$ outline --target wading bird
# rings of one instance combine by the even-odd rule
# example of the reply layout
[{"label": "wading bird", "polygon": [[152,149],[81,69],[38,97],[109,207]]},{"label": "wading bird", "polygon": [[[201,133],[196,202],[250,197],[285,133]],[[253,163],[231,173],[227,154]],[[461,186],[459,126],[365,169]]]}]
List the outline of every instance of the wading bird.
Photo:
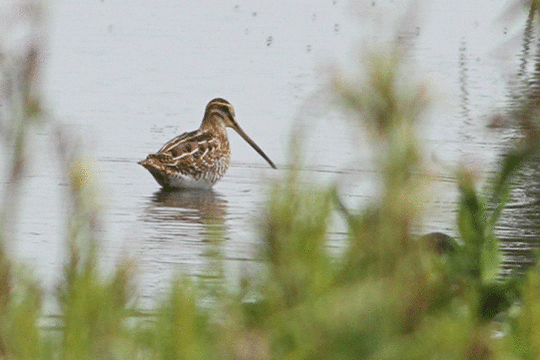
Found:
[{"label": "wading bird", "polygon": [[181,134],[168,142],[156,154],[150,154],[145,160],[138,162],[150,172],[158,183],[165,189],[204,188],[211,188],[226,172],[230,163],[230,149],[226,127],[231,127],[247,142],[269,163],[272,168],[277,168],[274,164],[251,138],[241,129],[236,121],[234,110],[229,102],[219,97],[210,101],[207,105],[202,122],[198,130]]}]

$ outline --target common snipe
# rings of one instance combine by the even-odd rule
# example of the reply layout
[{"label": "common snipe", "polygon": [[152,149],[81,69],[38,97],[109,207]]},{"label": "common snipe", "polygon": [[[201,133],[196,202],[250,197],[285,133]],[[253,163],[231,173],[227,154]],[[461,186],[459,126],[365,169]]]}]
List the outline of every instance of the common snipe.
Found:
[{"label": "common snipe", "polygon": [[275,165],[258,146],[239,126],[236,121],[234,109],[228,101],[217,97],[208,103],[200,128],[196,131],[183,133],[166,143],[157,153],[148,155],[146,159],[138,163],[147,169],[161,186],[166,189],[197,188],[210,188],[224,175],[230,164],[230,149],[226,127],[231,127],[247,142],[275,169]]}]

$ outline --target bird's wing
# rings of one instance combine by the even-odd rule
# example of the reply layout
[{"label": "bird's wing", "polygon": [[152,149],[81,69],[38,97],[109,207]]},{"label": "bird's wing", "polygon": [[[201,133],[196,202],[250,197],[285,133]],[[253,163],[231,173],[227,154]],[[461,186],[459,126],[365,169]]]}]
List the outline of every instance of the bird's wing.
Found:
[{"label": "bird's wing", "polygon": [[221,150],[219,141],[213,136],[209,132],[197,130],[179,135],[167,143],[154,155],[162,164],[170,169],[178,171],[184,174],[189,174],[195,176],[211,171],[220,162]]}]

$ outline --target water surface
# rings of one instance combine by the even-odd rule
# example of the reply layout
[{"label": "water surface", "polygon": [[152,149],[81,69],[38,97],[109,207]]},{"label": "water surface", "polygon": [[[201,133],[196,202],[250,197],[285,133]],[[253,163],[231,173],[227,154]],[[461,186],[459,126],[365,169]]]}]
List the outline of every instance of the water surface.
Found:
[{"label": "water surface", "polygon": [[[354,64],[355,52],[376,45],[386,46],[392,29],[399,33],[401,42],[407,46],[411,71],[427,83],[435,104],[422,121],[421,135],[435,179],[431,203],[425,205],[429,215],[419,231],[444,231],[454,235],[456,187],[449,168],[463,162],[488,175],[513,134],[511,130],[489,131],[486,127],[492,116],[516,105],[508,87],[525,59],[521,40],[525,26],[526,11],[505,22],[500,20],[506,1],[434,1],[409,13],[402,22],[395,21],[408,10],[402,1],[365,1],[353,6],[345,1],[264,2],[260,1],[178,2],[134,0],[124,4],[106,0],[84,2],[58,1],[51,4],[51,33],[45,85],[48,106],[94,160],[104,208],[102,253],[106,264],[113,264],[126,253],[136,259],[142,299],[153,299],[166,288],[171,273],[180,270],[195,274],[201,271],[214,231],[224,231],[223,251],[231,274],[243,271],[256,259],[258,230],[271,180],[285,176],[292,128],[301,128],[305,163],[302,172],[308,182],[339,183],[344,202],[353,209],[372,201],[377,189],[377,174],[365,135],[332,107],[332,98],[325,89],[329,64],[341,63],[346,68]],[[136,163],[178,134],[198,128],[207,102],[214,97],[222,97],[233,103],[239,123],[279,167],[275,171],[233,131],[229,132],[232,151],[232,165],[224,178],[210,192],[163,192],[147,171]],[[32,267],[48,289],[53,289],[61,271],[64,240],[64,184],[47,126],[31,136],[35,153],[24,189],[23,210],[18,223],[14,251]],[[537,242],[539,232],[536,170],[532,168],[518,180],[516,198],[501,225],[501,237],[507,239],[504,249],[518,260]],[[337,220],[331,231],[332,246],[339,248],[344,226]]]}]

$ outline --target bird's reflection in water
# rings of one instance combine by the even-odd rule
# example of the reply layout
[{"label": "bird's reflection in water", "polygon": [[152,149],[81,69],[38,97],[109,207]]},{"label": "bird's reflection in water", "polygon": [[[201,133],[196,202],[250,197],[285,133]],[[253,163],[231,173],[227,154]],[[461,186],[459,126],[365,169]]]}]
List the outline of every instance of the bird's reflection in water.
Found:
[{"label": "bird's reflection in water", "polygon": [[216,193],[212,190],[191,190],[167,191],[161,190],[153,194],[152,201],[147,220],[160,222],[167,221],[177,221],[186,225],[191,224],[196,225],[214,223],[223,224],[227,214],[227,209],[228,203],[221,195]]},{"label": "bird's reflection in water", "polygon": [[206,271],[211,249],[214,245],[216,240],[215,236],[224,241],[217,241],[221,251],[227,240],[225,233],[228,208],[228,203],[222,195],[211,190],[201,191],[175,191],[169,192],[160,190],[149,197],[142,217],[144,226],[141,232],[136,237],[140,240],[130,242],[131,252],[138,261],[139,277],[140,284],[139,291],[141,306],[152,305],[168,288],[172,277],[174,273],[188,274],[198,276]]}]

